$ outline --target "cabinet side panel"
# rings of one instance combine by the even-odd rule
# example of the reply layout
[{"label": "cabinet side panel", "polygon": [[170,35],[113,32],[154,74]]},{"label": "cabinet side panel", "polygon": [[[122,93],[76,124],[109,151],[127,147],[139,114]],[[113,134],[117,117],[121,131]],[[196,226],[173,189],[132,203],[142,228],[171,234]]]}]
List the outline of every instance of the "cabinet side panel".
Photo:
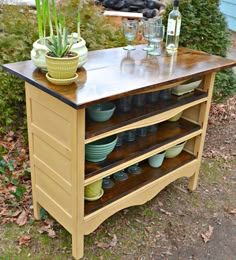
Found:
[{"label": "cabinet side panel", "polygon": [[37,158],[49,168],[54,170],[60,179],[64,182],[71,184],[71,161],[56,149],[56,146],[53,147],[43,140],[36,135],[34,133],[33,137],[34,157],[36,157]]},{"label": "cabinet side panel", "polygon": [[40,216],[39,212],[40,206],[45,208],[52,216],[70,232],[72,232],[72,220],[73,216],[72,201],[72,187],[74,171],[74,163],[72,156],[74,149],[73,139],[75,130],[73,122],[77,111],[53,97],[26,83],[26,88],[27,110],[30,154],[31,171],[32,179],[32,185],[34,213],[38,219]]},{"label": "cabinet side panel", "polygon": [[60,186],[62,185],[57,184],[50,176],[49,178],[49,174],[44,172],[40,169],[37,167],[35,167],[35,171],[36,179],[35,178],[37,190],[39,187],[49,198],[54,200],[56,205],[69,215],[71,215],[71,205],[72,204],[68,203],[70,200],[70,194],[67,193],[65,189]]},{"label": "cabinet side panel", "polygon": [[55,111],[52,110],[44,104],[40,103],[36,100],[33,97],[32,102],[32,124],[36,125],[39,128],[43,131],[47,133],[48,135],[53,136],[53,138],[58,140],[64,145],[69,148],[71,147],[70,122],[65,118],[64,118]]}]

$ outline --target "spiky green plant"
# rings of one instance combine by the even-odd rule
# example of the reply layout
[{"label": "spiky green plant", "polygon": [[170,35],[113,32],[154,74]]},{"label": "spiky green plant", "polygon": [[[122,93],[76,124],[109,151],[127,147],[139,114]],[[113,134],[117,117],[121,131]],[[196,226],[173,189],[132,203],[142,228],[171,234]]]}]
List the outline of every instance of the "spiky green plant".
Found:
[{"label": "spiky green plant", "polygon": [[58,58],[64,57],[68,54],[73,44],[73,39],[71,36],[70,39],[71,42],[69,44],[68,32],[65,26],[64,26],[60,24],[59,25],[57,28],[57,35],[52,35],[51,38],[47,39],[46,44],[46,45],[50,52],[50,55],[54,57],[60,57]]},{"label": "spiky green plant", "polygon": [[[36,10],[37,19],[38,25],[38,29],[39,39],[42,39],[49,35],[50,35],[51,37],[53,34],[53,22],[56,29],[58,26],[58,22],[56,6],[55,0],[35,0]],[[49,28],[49,34],[48,33],[48,26]]]}]

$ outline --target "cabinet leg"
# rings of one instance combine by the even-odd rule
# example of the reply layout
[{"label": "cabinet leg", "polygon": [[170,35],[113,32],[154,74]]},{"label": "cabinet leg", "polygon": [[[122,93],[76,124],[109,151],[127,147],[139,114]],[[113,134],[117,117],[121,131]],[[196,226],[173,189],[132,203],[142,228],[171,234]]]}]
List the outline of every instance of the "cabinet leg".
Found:
[{"label": "cabinet leg", "polygon": [[198,178],[198,174],[195,173],[192,177],[189,178],[188,189],[191,191],[195,190],[197,188]]},{"label": "cabinet leg", "polygon": [[72,233],[72,254],[75,259],[78,260],[82,258],[84,253],[84,237],[83,235],[75,234],[73,235]]},{"label": "cabinet leg", "polygon": [[42,207],[41,206],[38,202],[34,202],[33,205],[34,215],[35,219],[40,220],[40,212]]},{"label": "cabinet leg", "polygon": [[192,175],[189,179],[188,188],[190,191],[194,191],[197,187],[198,183],[199,172],[200,170],[200,166],[198,166],[196,171],[195,171],[194,175]]}]

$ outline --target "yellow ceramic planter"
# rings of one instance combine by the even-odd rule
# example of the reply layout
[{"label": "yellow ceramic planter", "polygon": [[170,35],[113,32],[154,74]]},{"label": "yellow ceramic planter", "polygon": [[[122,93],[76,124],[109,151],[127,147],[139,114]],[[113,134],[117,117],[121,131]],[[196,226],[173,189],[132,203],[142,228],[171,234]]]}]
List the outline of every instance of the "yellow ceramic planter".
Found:
[{"label": "yellow ceramic planter", "polygon": [[72,57],[62,57],[64,58],[53,57],[49,56],[48,53],[45,55],[48,72],[49,76],[56,79],[69,79],[75,77],[75,74],[77,70],[78,63],[79,57],[77,53],[73,52],[76,55]]}]

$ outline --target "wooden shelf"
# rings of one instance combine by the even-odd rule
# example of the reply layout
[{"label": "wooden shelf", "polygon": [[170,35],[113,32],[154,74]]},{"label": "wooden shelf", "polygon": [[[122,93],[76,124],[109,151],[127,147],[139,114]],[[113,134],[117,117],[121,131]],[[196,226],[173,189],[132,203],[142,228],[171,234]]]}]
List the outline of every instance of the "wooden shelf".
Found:
[{"label": "wooden shelf", "polygon": [[105,122],[95,122],[91,120],[87,117],[86,120],[86,139],[90,138],[97,135],[104,133],[123,126],[152,116],[158,114],[162,113],[175,108],[207,97],[207,93],[199,90],[195,90],[194,92],[181,96],[176,96],[172,95],[171,99],[167,100],[159,100],[154,104],[147,104],[141,108],[137,107],[133,107],[132,111],[125,113],[121,113],[117,109],[111,119]]},{"label": "wooden shelf", "polygon": [[157,132],[153,133],[149,133],[146,137],[137,137],[134,142],[128,142],[124,144],[120,147],[116,147],[110,155],[103,161],[98,163],[94,163],[86,161],[85,164],[85,179],[89,178],[95,175],[115,166],[121,164],[156,148],[160,147],[164,145],[180,138],[186,135],[194,132],[199,130],[200,126],[192,123],[184,119],[181,119],[176,122],[172,122],[166,121],[160,124],[159,125]]},{"label": "wooden shelf", "polygon": [[174,158],[170,159],[165,159],[161,167],[157,168],[153,168],[148,165],[147,161],[143,161],[140,165],[142,169],[142,173],[138,175],[128,174],[129,178],[125,181],[114,181],[115,183],[114,187],[110,189],[104,189],[104,194],[101,199],[91,202],[85,201],[85,215],[91,214],[93,212],[109,204],[133,191],[138,189],[156,180],[181,166],[186,164],[191,161],[195,159],[195,157],[187,152],[183,151],[180,155]]}]

